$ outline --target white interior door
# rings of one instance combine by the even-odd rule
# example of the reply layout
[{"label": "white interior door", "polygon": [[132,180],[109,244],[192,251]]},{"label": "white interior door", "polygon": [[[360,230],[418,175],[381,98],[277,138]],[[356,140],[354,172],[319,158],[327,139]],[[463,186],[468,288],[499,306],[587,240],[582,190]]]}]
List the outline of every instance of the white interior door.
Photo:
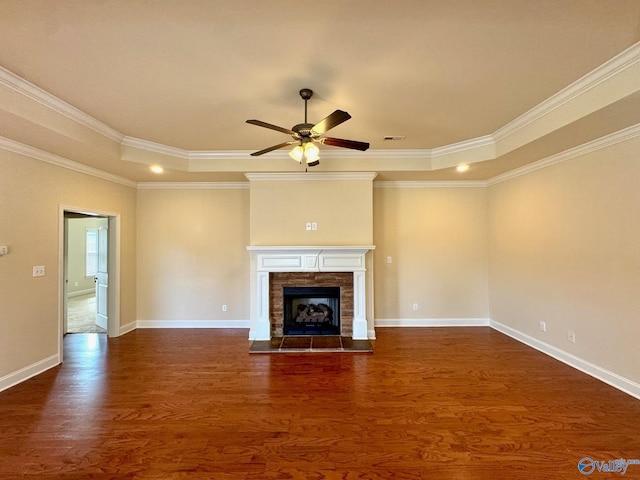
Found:
[{"label": "white interior door", "polygon": [[98,256],[96,279],[96,325],[106,330],[108,329],[108,311],[107,307],[108,303],[108,231],[107,227],[99,227],[97,231],[98,237],[98,246],[97,250]]}]

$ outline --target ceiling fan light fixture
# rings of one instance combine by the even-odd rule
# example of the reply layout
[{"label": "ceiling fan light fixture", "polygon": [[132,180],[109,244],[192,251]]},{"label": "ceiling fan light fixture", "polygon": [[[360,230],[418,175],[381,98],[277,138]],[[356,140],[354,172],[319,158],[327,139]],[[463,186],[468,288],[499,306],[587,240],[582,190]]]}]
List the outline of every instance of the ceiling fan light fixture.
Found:
[{"label": "ceiling fan light fixture", "polygon": [[301,163],[304,156],[304,149],[302,145],[297,145],[289,152],[289,156],[293,159],[299,163]]},{"label": "ceiling fan light fixture", "polygon": [[304,155],[308,163],[319,159],[319,148],[312,142],[307,142],[304,146]]}]

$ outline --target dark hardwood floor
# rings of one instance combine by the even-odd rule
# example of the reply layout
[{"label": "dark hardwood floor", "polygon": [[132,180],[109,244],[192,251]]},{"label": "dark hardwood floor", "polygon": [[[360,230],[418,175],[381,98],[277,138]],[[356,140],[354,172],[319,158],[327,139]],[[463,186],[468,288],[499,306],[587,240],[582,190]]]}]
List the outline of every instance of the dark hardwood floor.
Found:
[{"label": "dark hardwood floor", "polygon": [[[598,461],[640,458],[640,401],[608,386],[488,328],[386,329],[378,329],[374,354],[309,354],[249,355],[246,330],[137,330],[115,340],[89,333],[66,336],[64,364],[0,394],[0,478],[77,479],[343,479],[583,479],[577,463],[586,456]],[[640,465],[630,465],[626,474],[595,472],[587,478],[640,478]]]}]

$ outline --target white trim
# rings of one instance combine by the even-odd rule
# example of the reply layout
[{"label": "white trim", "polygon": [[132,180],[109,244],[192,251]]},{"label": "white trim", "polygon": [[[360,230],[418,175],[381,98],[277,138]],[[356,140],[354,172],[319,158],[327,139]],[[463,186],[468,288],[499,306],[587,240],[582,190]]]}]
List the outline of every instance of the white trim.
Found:
[{"label": "white trim", "polygon": [[136,328],[144,329],[151,328],[163,329],[168,328],[184,329],[185,328],[212,328],[217,329],[222,328],[226,329],[230,328],[239,329],[250,329],[250,321],[238,319],[239,320],[136,320]]},{"label": "white trim", "polygon": [[318,250],[323,251],[323,250],[330,251],[340,251],[342,250],[350,252],[354,252],[363,254],[367,251],[376,249],[375,245],[365,245],[343,246],[334,245],[320,246],[308,245],[310,246],[268,246],[250,245],[245,248],[249,251],[254,251],[256,252],[263,251],[267,253],[277,253],[281,251],[289,252],[293,250],[298,251],[303,251],[305,252]]},{"label": "white trim", "polygon": [[[218,150],[214,151],[202,150],[195,150],[191,151],[187,151],[189,161],[215,160],[213,161],[222,160],[249,160],[256,158],[251,156],[252,151],[246,150]],[[282,152],[289,160],[290,158],[286,150]],[[191,163],[189,163],[190,170],[197,171],[193,167]]]},{"label": "white trim", "polygon": [[487,318],[428,318],[423,319],[375,319],[375,328],[396,327],[470,327],[489,326],[491,321]]},{"label": "white trim", "polygon": [[59,354],[55,354],[25,367],[0,378],[0,392],[12,387],[46,371],[60,364],[61,362]]},{"label": "white trim", "polygon": [[[129,147],[185,160],[247,160],[251,159],[252,150],[188,150],[134,137],[124,136],[122,140],[122,146]],[[376,159],[407,159],[430,160],[433,151],[429,149],[384,149],[368,150],[364,152],[348,150],[334,150],[322,149],[322,159],[365,159],[369,160]],[[434,150],[440,156],[464,151],[484,145],[487,137],[481,137],[477,139],[473,139]],[[269,152],[263,156],[271,159],[290,159],[287,149],[282,149]]]},{"label": "white trim", "polygon": [[363,247],[359,246],[248,246],[247,250],[251,251],[251,279],[255,289],[251,299],[252,304],[251,331],[249,337],[255,340],[269,340],[271,336],[271,325],[269,307],[270,298],[269,291],[269,272],[353,272],[353,303],[354,307],[352,331],[352,339],[357,340],[368,338],[366,311],[368,291],[365,278],[366,264],[365,254],[369,251],[375,249],[375,246]]},{"label": "white trim", "polygon": [[364,180],[373,181],[378,174],[375,172],[329,172],[325,173],[309,172],[303,173],[246,173],[245,176],[250,182],[255,181],[280,181],[303,180],[325,181],[330,180]]},{"label": "white trim", "polygon": [[118,143],[122,142],[124,138],[123,134],[93,117],[44,90],[3,67],[0,66],[0,84],[4,85],[21,94],[59,113],[68,117],[80,124]]},{"label": "white trim", "polygon": [[503,140],[567,103],[584,94],[593,88],[605,83],[613,77],[632,67],[640,61],[640,41],[591,71],[576,81],[534,107],[522,115],[496,131],[492,135],[496,142]]},{"label": "white trim", "polygon": [[633,139],[640,136],[640,123],[610,134],[543,159],[494,177],[486,182],[488,186],[493,185],[519,177],[536,171],[548,167],[582,156],[613,145]]},{"label": "white trim", "polygon": [[121,336],[135,330],[137,327],[137,322],[134,321],[129,323],[125,325],[120,326],[118,334],[118,336]]},{"label": "white trim", "polygon": [[[328,148],[321,149],[321,159],[360,159],[364,161],[377,160],[415,160],[430,161],[432,156],[432,150],[428,149],[374,149],[363,151],[341,149],[331,150]],[[283,159],[290,159],[287,150],[280,152]]]},{"label": "white trim", "polygon": [[118,213],[109,213],[103,212],[102,214],[108,216],[108,271],[109,281],[108,304],[108,337],[115,337],[119,336],[119,328],[121,317],[121,300],[120,296],[121,290],[121,215]]},{"label": "white trim", "polygon": [[516,340],[580,371],[632,396],[640,400],[640,384],[632,381],[592,363],[532,337],[499,322],[490,320],[490,327]]},{"label": "white trim", "polygon": [[70,298],[86,295],[90,294],[95,293],[95,289],[84,289],[86,290],[81,290],[67,293],[67,297]]},{"label": "white trim", "polygon": [[134,137],[124,136],[120,143],[124,147],[130,147],[164,155],[175,157],[187,160],[189,159],[189,151],[175,147]]},{"label": "white trim", "polygon": [[80,173],[85,174],[133,188],[137,188],[137,182],[73,161],[68,159],[13,140],[6,137],[0,136],[0,148],[9,151],[64,168]]},{"label": "white trim", "polygon": [[158,183],[150,182],[139,182],[136,187],[141,190],[156,190],[195,189],[211,190],[220,189],[249,189],[249,182],[156,182]]},{"label": "white trim", "polygon": [[452,155],[470,150],[483,148],[489,146],[495,146],[495,141],[492,135],[485,135],[485,136],[473,138],[468,140],[463,141],[441,147],[437,147],[430,151],[430,158],[435,158],[443,156]]},{"label": "white trim", "polygon": [[108,303],[107,307],[109,314],[107,328],[108,337],[117,337],[120,333],[120,309],[121,303],[120,299],[121,277],[121,221],[119,213],[105,211],[82,207],[59,204],[58,269],[58,355],[61,363],[64,359],[64,347],[63,343],[65,322],[64,321],[64,305],[66,301],[64,284],[65,286],[65,212],[81,213],[108,218],[108,243],[109,247],[108,266],[109,276]]},{"label": "white trim", "polygon": [[467,181],[462,180],[458,181],[380,181],[374,182],[374,188],[386,189],[387,188],[482,188],[488,186],[488,182],[484,180],[471,180]]}]

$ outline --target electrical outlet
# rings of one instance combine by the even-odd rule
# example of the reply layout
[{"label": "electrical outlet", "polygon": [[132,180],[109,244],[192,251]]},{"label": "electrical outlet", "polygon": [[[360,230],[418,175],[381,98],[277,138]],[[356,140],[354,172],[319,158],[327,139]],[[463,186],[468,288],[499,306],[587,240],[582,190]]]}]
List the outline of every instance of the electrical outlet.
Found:
[{"label": "electrical outlet", "polygon": [[414,311],[416,311],[420,308],[419,307],[418,303],[414,303],[413,306],[412,305]]},{"label": "electrical outlet", "polygon": [[8,247],[6,246],[0,246],[0,256],[2,256],[8,253]]},{"label": "electrical outlet", "polygon": [[45,266],[33,266],[33,277],[40,277],[45,276]]},{"label": "electrical outlet", "polygon": [[543,332],[546,332],[546,322],[542,321],[540,321],[539,324],[539,330]]},{"label": "electrical outlet", "polygon": [[575,332],[571,331],[568,331],[567,336],[568,341],[571,343],[576,343],[576,339]]}]

